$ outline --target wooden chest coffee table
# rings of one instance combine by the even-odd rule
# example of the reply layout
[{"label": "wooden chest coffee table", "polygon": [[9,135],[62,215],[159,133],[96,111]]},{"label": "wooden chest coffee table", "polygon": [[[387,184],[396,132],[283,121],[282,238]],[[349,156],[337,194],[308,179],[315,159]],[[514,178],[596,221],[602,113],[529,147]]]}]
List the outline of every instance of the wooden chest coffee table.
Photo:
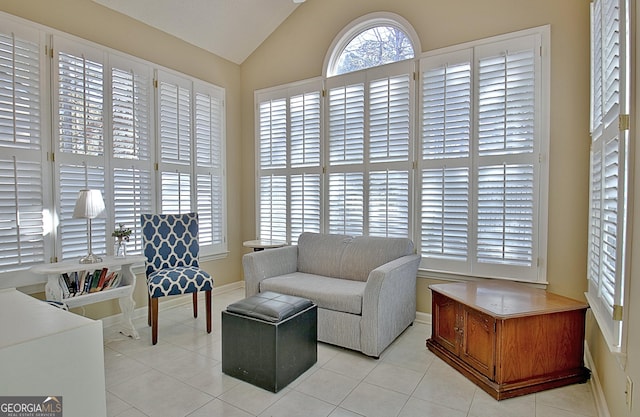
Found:
[{"label": "wooden chest coffee table", "polygon": [[479,281],[430,285],[432,296],[432,337],[425,343],[430,350],[498,400],[504,399],[588,380],[591,372],[584,367],[584,357],[585,314],[588,304],[524,285],[510,282]]}]

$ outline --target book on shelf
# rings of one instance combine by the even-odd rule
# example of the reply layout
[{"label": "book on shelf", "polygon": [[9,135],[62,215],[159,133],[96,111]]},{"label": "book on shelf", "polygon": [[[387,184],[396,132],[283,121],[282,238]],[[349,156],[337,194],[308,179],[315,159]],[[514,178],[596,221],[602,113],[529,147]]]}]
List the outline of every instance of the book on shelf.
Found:
[{"label": "book on shelf", "polygon": [[94,280],[92,284],[90,292],[97,292],[101,290],[108,271],[108,268],[105,267],[98,271],[96,271],[97,275],[97,280],[96,278],[96,274],[94,274]]},{"label": "book on shelf", "polygon": [[103,290],[108,289],[115,288],[119,286],[121,281],[121,273],[118,271],[114,271],[116,272],[112,272],[108,278],[108,280],[106,280],[104,285]]},{"label": "book on shelf", "polygon": [[74,273],[68,274],[69,273],[64,273],[60,275],[64,284],[63,286],[61,281],[61,285],[63,288],[63,293],[65,289],[69,294],[69,296],[74,296],[77,292],[77,286],[75,280]]},{"label": "book on shelf", "polygon": [[117,270],[111,271],[107,268],[80,271],[69,273],[62,273],[59,278],[59,284],[63,293],[63,298],[68,298],[76,296],[98,292],[118,287],[122,280],[121,271]]},{"label": "book on shelf", "polygon": [[79,277],[78,282],[78,292],[83,294],[85,286],[85,281],[88,273],[89,272],[85,270],[78,272]]},{"label": "book on shelf", "polygon": [[62,293],[62,297],[65,298],[69,298],[70,296],[70,292],[66,282],[63,276],[61,275],[59,278],[59,286],[61,287]]},{"label": "book on shelf", "polygon": [[102,269],[99,269],[95,270],[92,276],[91,282],[87,292],[92,293],[90,292],[94,292],[97,287],[102,271]]},{"label": "book on shelf", "polygon": [[112,272],[107,272],[102,274],[100,280],[98,284],[97,291],[100,291],[107,288],[108,282],[112,279],[115,272],[111,271]]}]

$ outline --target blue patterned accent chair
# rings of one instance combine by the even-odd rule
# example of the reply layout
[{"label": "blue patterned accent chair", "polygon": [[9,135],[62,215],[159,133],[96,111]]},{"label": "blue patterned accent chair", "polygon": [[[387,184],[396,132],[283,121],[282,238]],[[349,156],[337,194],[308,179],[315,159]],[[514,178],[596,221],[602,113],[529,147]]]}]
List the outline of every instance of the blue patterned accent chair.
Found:
[{"label": "blue patterned accent chair", "polygon": [[158,326],[158,298],[160,297],[192,293],[194,317],[197,317],[197,294],[200,290],[205,292],[207,333],[211,333],[211,293],[214,282],[212,277],[206,272],[199,268],[198,257],[199,252],[198,233],[198,213],[188,213],[186,214],[141,214],[141,220],[143,235],[143,250],[146,257],[146,274],[149,300],[148,307],[148,322],[152,329],[152,345],[157,344]]}]

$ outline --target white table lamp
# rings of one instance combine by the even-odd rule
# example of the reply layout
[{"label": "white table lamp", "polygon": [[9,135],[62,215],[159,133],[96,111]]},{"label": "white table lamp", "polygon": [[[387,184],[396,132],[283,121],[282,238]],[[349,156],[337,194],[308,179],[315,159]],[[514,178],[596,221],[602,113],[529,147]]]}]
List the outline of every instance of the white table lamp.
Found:
[{"label": "white table lamp", "polygon": [[100,190],[91,190],[85,189],[79,191],[73,214],[73,218],[87,218],[88,255],[80,259],[79,263],[88,264],[102,262],[102,258],[97,256],[92,253],[92,219],[100,217],[105,217],[105,204]]}]

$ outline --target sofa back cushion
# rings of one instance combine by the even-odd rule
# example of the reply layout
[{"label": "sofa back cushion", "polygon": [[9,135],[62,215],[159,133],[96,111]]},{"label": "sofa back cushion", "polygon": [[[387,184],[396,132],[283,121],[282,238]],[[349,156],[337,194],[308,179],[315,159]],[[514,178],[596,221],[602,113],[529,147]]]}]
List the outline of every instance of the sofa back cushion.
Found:
[{"label": "sofa back cushion", "polygon": [[321,234],[305,232],[301,234],[298,240],[298,271],[306,273],[360,281],[366,281],[371,271],[381,265],[403,256],[412,254],[414,250],[412,240],[405,238],[357,237],[342,235]]},{"label": "sofa back cushion", "polygon": [[341,260],[341,265],[340,278],[361,281],[367,281],[370,272],[374,269],[386,263],[399,258],[403,256],[413,254],[414,250],[413,244],[411,240],[406,238],[362,237],[355,237],[351,241],[345,248]]},{"label": "sofa back cushion", "polygon": [[300,235],[298,241],[298,259],[297,270],[300,272],[338,278],[340,277],[341,264],[342,255],[347,244],[354,238],[350,236],[312,233],[306,232]]}]

